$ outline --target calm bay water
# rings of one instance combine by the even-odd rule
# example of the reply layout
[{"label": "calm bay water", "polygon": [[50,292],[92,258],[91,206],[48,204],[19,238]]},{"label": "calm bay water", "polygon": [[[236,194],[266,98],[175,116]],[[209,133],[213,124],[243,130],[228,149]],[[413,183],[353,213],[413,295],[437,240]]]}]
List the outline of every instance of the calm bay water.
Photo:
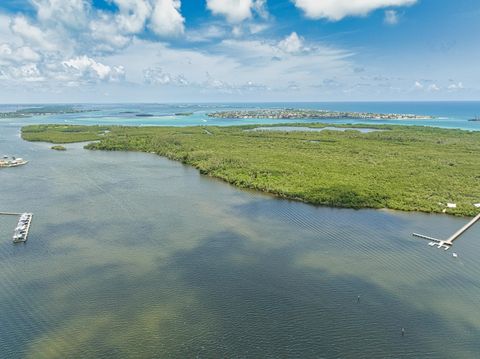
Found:
[{"label": "calm bay water", "polygon": [[[192,168],[150,154],[83,151],[81,144],[68,145],[67,152],[52,152],[49,144],[24,142],[20,139],[18,121],[0,120],[0,154],[16,154],[30,160],[29,165],[0,171],[0,211],[33,211],[34,218],[29,241],[24,245],[12,245],[11,238],[16,218],[0,216],[0,358],[420,358],[480,358],[480,227],[475,227],[456,242],[453,250],[460,255],[454,259],[451,253],[429,247],[425,241],[411,237],[412,231],[445,238],[466,222],[465,218],[388,211],[333,209],[280,200],[258,193],[239,190],[222,182],[201,176]],[[25,122],[47,122],[52,119],[83,122],[94,121],[81,114],[74,120],[72,115],[30,119]]]}]

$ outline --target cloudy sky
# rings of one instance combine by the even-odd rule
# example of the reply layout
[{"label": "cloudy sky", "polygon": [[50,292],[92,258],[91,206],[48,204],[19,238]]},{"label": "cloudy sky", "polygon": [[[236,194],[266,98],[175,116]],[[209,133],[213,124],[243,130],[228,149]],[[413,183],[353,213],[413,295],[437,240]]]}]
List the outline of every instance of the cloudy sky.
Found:
[{"label": "cloudy sky", "polygon": [[463,100],[480,99],[480,0],[0,0],[0,103],[37,102],[117,102],[270,101],[390,100]]}]

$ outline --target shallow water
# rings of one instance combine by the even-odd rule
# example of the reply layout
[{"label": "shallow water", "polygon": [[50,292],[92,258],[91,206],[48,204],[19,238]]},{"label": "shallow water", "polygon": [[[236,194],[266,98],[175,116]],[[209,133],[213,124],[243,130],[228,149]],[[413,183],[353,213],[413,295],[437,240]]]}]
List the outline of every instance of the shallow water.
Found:
[{"label": "shallow water", "polygon": [[[21,125],[35,123],[58,123],[91,125],[98,124],[109,125],[166,126],[206,126],[210,125],[221,126],[261,124],[298,123],[308,123],[317,122],[333,124],[367,124],[371,125],[386,124],[433,126],[445,128],[453,128],[476,131],[480,130],[480,122],[472,122],[468,121],[480,113],[480,102],[331,102],[309,103],[257,103],[243,104],[239,103],[223,104],[102,104],[76,105],[88,111],[79,113],[42,116],[19,119],[0,119],[0,123],[16,125]],[[334,119],[280,119],[235,119],[211,118],[206,114],[216,111],[242,110],[249,109],[264,109],[267,108],[297,108],[321,110],[363,112],[412,114],[436,116],[436,119],[422,120]],[[0,111],[11,111],[34,105],[0,105]],[[151,114],[153,117],[138,117],[137,114]],[[188,116],[175,116],[179,113],[193,113]]]},{"label": "shallow water", "polygon": [[455,260],[451,253],[429,247],[428,242],[411,237],[413,231],[444,238],[466,223],[466,218],[387,211],[336,209],[311,206],[238,189],[219,181],[199,175],[196,170],[154,155],[135,153],[85,151],[80,144],[69,145],[66,152],[52,151],[49,144],[22,142],[17,125],[0,125],[0,151],[29,159],[31,163],[22,167],[0,170],[0,211],[32,211],[34,215],[30,236],[26,245],[13,245],[10,238],[17,219],[0,216],[0,358],[218,358],[480,358],[480,241],[480,226],[475,227],[456,242],[453,250],[460,255]]}]

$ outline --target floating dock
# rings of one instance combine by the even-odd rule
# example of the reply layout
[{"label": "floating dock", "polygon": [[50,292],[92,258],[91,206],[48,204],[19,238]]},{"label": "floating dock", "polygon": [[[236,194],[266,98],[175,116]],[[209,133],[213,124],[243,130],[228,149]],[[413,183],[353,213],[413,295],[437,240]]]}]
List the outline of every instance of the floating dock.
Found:
[{"label": "floating dock", "polygon": [[28,240],[28,236],[31,224],[33,218],[33,214],[25,212],[25,213],[2,212],[0,212],[0,215],[16,216],[20,217],[16,227],[14,231],[13,238],[13,243],[25,242]]},{"label": "floating dock", "polygon": [[413,236],[428,240],[430,241],[429,246],[436,246],[439,248],[444,248],[442,249],[447,250],[452,246],[454,241],[457,239],[477,222],[480,221],[480,213],[456,232],[446,240],[443,240],[416,233],[413,233]]},{"label": "floating dock", "polygon": [[33,216],[33,214],[31,213],[23,213],[21,215],[13,236],[13,242],[16,243],[25,242],[28,240],[28,236]]}]

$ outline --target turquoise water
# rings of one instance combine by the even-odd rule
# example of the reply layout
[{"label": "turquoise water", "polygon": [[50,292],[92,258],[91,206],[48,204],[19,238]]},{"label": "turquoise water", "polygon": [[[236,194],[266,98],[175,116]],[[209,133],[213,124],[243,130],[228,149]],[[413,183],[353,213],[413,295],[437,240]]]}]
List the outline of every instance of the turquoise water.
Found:
[{"label": "turquoise water", "polygon": [[[62,115],[43,116],[26,119],[4,119],[0,122],[18,125],[32,123],[102,124],[173,126],[217,125],[222,126],[248,124],[269,124],[283,122],[287,120],[257,119],[220,119],[207,117],[208,112],[237,109],[288,108],[323,109],[337,111],[347,111],[389,113],[412,113],[420,115],[431,115],[437,117],[432,120],[359,120],[355,121],[350,119],[340,120],[288,120],[288,122],[304,123],[313,122],[352,124],[362,123],[367,124],[395,124],[429,126],[433,126],[445,128],[457,128],[476,131],[480,130],[480,122],[471,122],[467,120],[480,115],[480,102],[368,102],[346,103],[338,102],[334,103],[272,103],[240,104],[165,104],[77,105],[82,108],[96,110],[91,112]],[[0,111],[8,111],[27,106],[0,105]],[[180,112],[186,113],[193,112],[192,116],[174,116]],[[136,114],[146,114],[153,115],[153,117],[137,117]]]},{"label": "turquoise water", "polygon": [[[445,238],[467,222],[466,218],[388,211],[336,209],[306,205],[235,188],[222,182],[202,176],[196,170],[151,154],[87,151],[79,144],[67,145],[67,152],[52,151],[49,144],[24,142],[19,137],[19,125],[3,119],[0,123],[0,154],[16,154],[31,161],[26,166],[0,170],[0,211],[31,211],[35,214],[27,244],[13,245],[10,240],[17,219],[0,215],[0,358],[362,358],[480,358],[480,225],[469,231],[447,252],[429,247],[425,241],[411,237],[412,231]],[[452,250],[458,253],[458,258],[452,258]],[[152,121],[150,117],[134,121]]]}]

